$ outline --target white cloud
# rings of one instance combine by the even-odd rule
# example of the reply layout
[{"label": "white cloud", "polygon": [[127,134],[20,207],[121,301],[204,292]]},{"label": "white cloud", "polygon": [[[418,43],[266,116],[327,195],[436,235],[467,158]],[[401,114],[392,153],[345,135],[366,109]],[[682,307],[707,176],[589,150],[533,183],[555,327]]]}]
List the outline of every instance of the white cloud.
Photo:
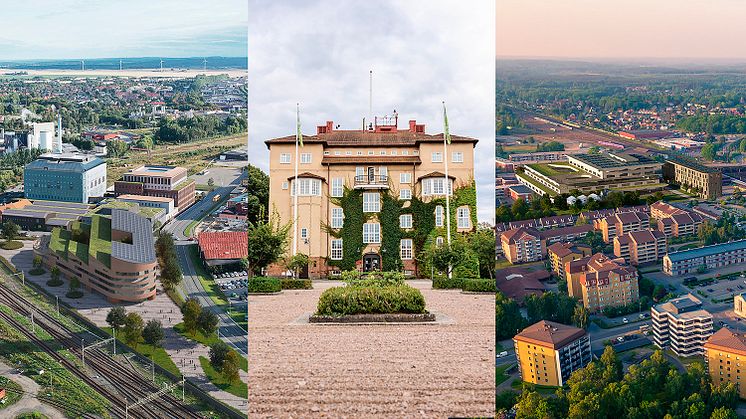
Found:
[{"label": "white cloud", "polygon": [[357,128],[368,113],[368,71],[374,70],[373,115],[390,114],[395,108],[403,120],[415,119],[426,124],[428,132],[442,132],[442,100],[447,102],[451,133],[474,137],[480,140],[476,152],[476,175],[480,221],[492,221],[494,217],[494,66],[495,43],[494,28],[495,1],[483,0],[469,2],[468,7],[456,0],[427,1],[423,0],[398,1],[332,0],[267,2],[251,0],[249,6],[249,142],[252,163],[266,170],[268,165],[264,140],[294,133],[295,103],[300,102],[304,132],[311,133],[326,120],[333,120],[344,128]]}]

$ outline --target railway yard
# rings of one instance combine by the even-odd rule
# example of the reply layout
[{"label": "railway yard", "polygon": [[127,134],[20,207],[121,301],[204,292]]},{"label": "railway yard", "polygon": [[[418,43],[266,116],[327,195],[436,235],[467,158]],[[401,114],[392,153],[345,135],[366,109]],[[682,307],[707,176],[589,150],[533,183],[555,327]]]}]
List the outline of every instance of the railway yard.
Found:
[{"label": "railway yard", "polygon": [[[112,339],[104,332],[69,316],[64,308],[57,314],[55,305],[40,294],[26,288],[17,279],[4,275],[0,287],[0,330],[5,341],[9,336],[15,339],[13,351],[18,355],[24,352],[34,352],[34,356],[39,357],[39,351],[49,357],[54,365],[47,367],[48,371],[33,371],[32,366],[16,359],[13,363],[25,375],[46,374],[50,377],[48,386],[44,377],[39,381],[46,387],[35,396],[39,401],[65,412],[67,416],[88,418],[101,417],[126,418],[166,418],[241,417],[237,412],[231,412],[227,407],[223,413],[216,413],[219,409],[207,405],[202,398],[195,396],[196,387],[186,380],[169,378],[147,365],[147,360],[139,359],[120,344],[115,347]],[[54,395],[69,391],[63,386],[62,377],[75,380],[89,397],[97,398],[98,403],[81,403],[77,405]],[[103,406],[104,412],[91,411],[90,406]]]}]

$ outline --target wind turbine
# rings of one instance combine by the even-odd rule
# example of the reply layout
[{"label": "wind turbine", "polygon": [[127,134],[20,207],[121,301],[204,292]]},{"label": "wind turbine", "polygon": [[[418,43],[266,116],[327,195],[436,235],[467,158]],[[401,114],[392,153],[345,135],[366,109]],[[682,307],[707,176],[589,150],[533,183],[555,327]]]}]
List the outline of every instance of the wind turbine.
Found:
[{"label": "wind turbine", "polygon": [[203,70],[206,71],[207,61],[207,60],[205,57],[203,60]]},{"label": "wind turbine", "polygon": [[85,61],[83,60],[81,60],[81,70],[85,70]]},{"label": "wind turbine", "polygon": [[123,68],[123,62],[120,58],[119,63],[119,70],[121,71]]},{"label": "wind turbine", "polygon": [[163,62],[164,62],[162,58],[160,61],[160,70],[162,73],[163,69]]}]

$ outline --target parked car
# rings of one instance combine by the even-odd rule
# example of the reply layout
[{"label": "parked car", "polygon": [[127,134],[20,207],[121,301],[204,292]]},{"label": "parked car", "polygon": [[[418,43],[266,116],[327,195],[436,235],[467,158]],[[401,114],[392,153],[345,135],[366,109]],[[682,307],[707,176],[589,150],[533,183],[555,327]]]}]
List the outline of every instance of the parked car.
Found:
[{"label": "parked car", "polygon": [[508,352],[507,351],[503,351],[497,354],[497,358],[499,358],[504,357],[508,355]]},{"label": "parked car", "polygon": [[626,317],[622,319],[623,323],[625,323],[625,324],[629,322],[629,321]]}]

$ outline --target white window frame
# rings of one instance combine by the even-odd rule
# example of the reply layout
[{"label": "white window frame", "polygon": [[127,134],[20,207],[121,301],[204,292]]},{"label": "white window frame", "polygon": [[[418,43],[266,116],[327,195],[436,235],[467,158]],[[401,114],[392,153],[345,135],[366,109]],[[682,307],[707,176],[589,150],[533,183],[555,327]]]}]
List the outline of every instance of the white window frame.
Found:
[{"label": "white window frame", "polygon": [[436,227],[443,227],[444,223],[444,207],[441,205],[437,205],[435,209],[435,223]]},{"label": "white window frame", "polygon": [[380,229],[380,223],[364,223],[363,226],[363,243],[368,244],[378,244],[381,242]]},{"label": "white window frame", "polygon": [[410,184],[411,182],[411,173],[407,172],[403,172],[401,173],[400,174],[400,183]]},{"label": "white window frame", "polygon": [[343,188],[344,183],[343,178],[332,178],[331,181],[331,187],[330,196],[333,197],[343,197],[344,187]]},{"label": "white window frame", "polygon": [[463,152],[452,152],[452,162],[455,163],[463,163],[464,161],[464,157]]},{"label": "white window frame", "polygon": [[304,227],[300,229],[300,235],[301,239],[308,239],[308,229]]},{"label": "white window frame", "polygon": [[280,164],[290,164],[291,162],[291,154],[289,153],[281,153],[280,156]]},{"label": "white window frame", "polygon": [[299,190],[298,196],[321,196],[321,180],[312,178],[298,178],[298,187],[295,181],[292,182],[292,194],[295,194],[297,188],[298,192]]},{"label": "white window frame", "polygon": [[301,153],[300,158],[300,164],[308,164],[312,163],[312,154],[310,153]]},{"label": "white window frame", "polygon": [[331,207],[331,227],[336,229],[343,228],[344,222],[344,213],[343,208],[337,207]]},{"label": "white window frame", "polygon": [[412,198],[412,193],[411,189],[400,189],[399,199],[402,200],[411,200]]},{"label": "white window frame", "polygon": [[364,176],[365,174],[365,167],[363,166],[356,166],[356,177],[359,176]]},{"label": "white window frame", "polygon": [[436,246],[438,247],[442,247],[444,243],[444,240],[442,236],[437,236],[435,242]]},{"label": "white window frame", "polygon": [[284,181],[283,183],[282,181],[282,189],[285,190],[289,189],[289,183],[288,181]]},{"label": "white window frame", "polygon": [[402,156],[406,156],[409,155],[409,151],[407,150],[402,150],[401,154]]},{"label": "white window frame", "polygon": [[[445,196],[444,189],[445,178],[441,177],[433,177],[431,178],[427,178],[422,180],[422,192],[424,196]],[[448,196],[452,195],[453,180],[449,178],[448,181]],[[435,191],[435,186],[437,185],[438,192]]]},{"label": "white window frame", "polygon": [[400,244],[400,258],[403,260],[409,260],[413,259],[413,243],[412,239],[401,239]]},{"label": "white window frame", "polygon": [[380,193],[376,192],[363,192],[363,213],[375,213],[380,212],[381,204]]},{"label": "white window frame", "polygon": [[412,214],[404,214],[400,215],[400,228],[405,229],[411,229],[413,225],[413,218]]},{"label": "white window frame", "polygon": [[457,228],[464,229],[471,228],[470,209],[469,207],[458,207],[457,210]]},{"label": "white window frame", "polygon": [[330,245],[330,260],[343,260],[343,239],[332,239]]},{"label": "white window frame", "polygon": [[442,163],[443,161],[443,153],[441,152],[432,152],[431,155],[431,162],[434,163]]}]

